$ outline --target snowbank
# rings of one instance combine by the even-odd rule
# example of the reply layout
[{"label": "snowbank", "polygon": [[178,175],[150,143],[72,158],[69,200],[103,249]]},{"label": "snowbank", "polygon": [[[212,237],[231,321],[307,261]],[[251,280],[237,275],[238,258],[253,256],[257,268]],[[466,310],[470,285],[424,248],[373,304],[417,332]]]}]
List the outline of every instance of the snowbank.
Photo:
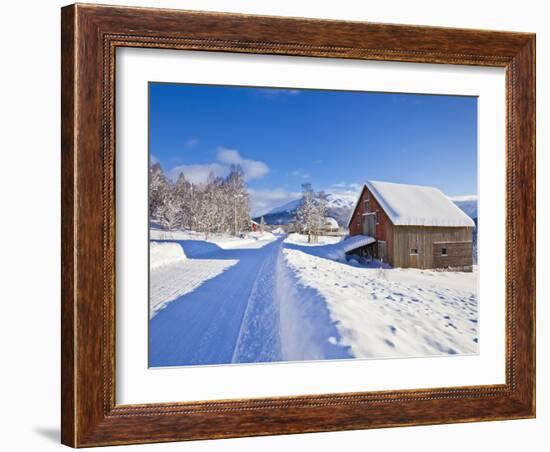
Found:
[{"label": "snowbank", "polygon": [[361,358],[385,358],[478,353],[478,318],[477,273],[442,272],[413,269],[377,269],[357,267],[325,259],[300,250],[288,247],[283,252],[287,265],[297,276],[298,280],[304,287],[317,290],[325,300],[331,317],[338,329],[340,345],[349,346],[354,357]]},{"label": "snowbank", "polygon": [[285,239],[284,243],[292,245],[306,246],[310,247],[307,252],[316,256],[342,262],[346,260],[346,253],[358,248],[375,242],[374,238],[360,235],[349,237],[342,239],[342,237],[322,236],[318,236],[318,243],[308,243],[307,235],[295,234],[291,234]]},{"label": "snowbank", "polygon": [[308,235],[304,234],[294,233],[290,233],[284,242],[287,243],[297,244],[309,246],[317,246],[329,244],[334,244],[342,241],[342,237],[330,236],[318,236],[318,241],[315,243],[308,243]]},{"label": "snowbank", "polygon": [[223,249],[256,248],[260,248],[277,239],[275,235],[269,232],[250,232],[238,237],[226,234],[206,234],[193,231],[184,230],[178,231],[168,231],[154,228],[150,228],[150,240],[163,241],[174,241],[191,240],[204,241],[216,244]]},{"label": "snowbank", "polygon": [[153,269],[183,262],[187,259],[182,247],[176,243],[161,243],[152,241],[150,244],[150,269]]}]

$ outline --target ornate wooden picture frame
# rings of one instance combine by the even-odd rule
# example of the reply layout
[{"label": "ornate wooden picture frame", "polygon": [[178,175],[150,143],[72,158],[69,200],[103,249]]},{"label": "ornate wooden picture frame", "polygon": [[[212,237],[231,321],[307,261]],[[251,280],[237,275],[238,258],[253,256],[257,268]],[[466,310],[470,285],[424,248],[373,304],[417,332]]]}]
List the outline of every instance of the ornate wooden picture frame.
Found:
[{"label": "ornate wooden picture frame", "polygon": [[[364,23],[75,4],[62,9],[62,427],[62,443],[75,447],[157,442],[463,422],[528,418],[535,417],[535,38],[534,34]],[[116,405],[115,400],[115,179],[115,50],[121,47],[135,47],[334,58],[502,67],[506,72],[506,383],[497,385],[333,394],[201,402],[180,402],[140,405]]]}]

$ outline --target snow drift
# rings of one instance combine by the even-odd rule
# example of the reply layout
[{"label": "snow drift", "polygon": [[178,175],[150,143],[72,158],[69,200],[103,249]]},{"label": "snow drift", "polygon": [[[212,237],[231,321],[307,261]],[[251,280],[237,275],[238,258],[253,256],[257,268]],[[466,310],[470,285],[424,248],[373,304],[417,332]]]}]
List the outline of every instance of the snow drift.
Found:
[{"label": "snow drift", "polygon": [[150,268],[151,270],[180,262],[184,262],[187,258],[182,248],[179,244],[171,242],[165,243],[151,241],[150,244]]},{"label": "snow drift", "polygon": [[285,241],[285,244],[294,245],[308,246],[308,253],[323,258],[342,262],[346,262],[346,253],[358,248],[375,242],[376,240],[372,237],[360,235],[345,238],[335,237],[320,236],[317,243],[313,244],[307,243],[307,236],[295,233],[289,235]]},{"label": "snow drift", "polygon": [[260,248],[275,240],[276,236],[269,232],[249,232],[238,236],[234,236],[226,234],[206,234],[188,230],[178,230],[170,231],[152,228],[150,230],[150,239],[153,241],[188,241],[207,242],[218,246],[223,249],[235,249]]},{"label": "snow drift", "polygon": [[338,345],[349,347],[353,358],[380,358],[413,357],[478,353],[478,320],[477,273],[442,272],[413,269],[380,269],[356,267],[316,256],[312,252],[316,247],[307,248],[303,246],[295,249],[288,247],[283,250],[286,263],[304,288],[316,289],[325,300],[331,318],[339,333]]}]

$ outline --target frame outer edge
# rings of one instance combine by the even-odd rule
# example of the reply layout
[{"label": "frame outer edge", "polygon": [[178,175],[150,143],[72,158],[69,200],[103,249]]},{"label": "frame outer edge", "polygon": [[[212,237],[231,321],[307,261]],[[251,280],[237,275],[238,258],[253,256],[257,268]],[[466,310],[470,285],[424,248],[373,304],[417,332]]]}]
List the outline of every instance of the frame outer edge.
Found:
[{"label": "frame outer edge", "polygon": [[[105,266],[108,257],[97,249],[91,237],[105,227],[105,217],[100,218],[96,208],[102,202],[104,207],[111,184],[97,186],[102,173],[105,178],[105,157],[98,131],[103,129],[105,147],[105,97],[101,95],[102,72],[96,69],[106,64],[103,40],[114,30],[122,33],[150,35],[154,30],[182,37],[181,23],[186,24],[210,50],[257,53],[238,39],[247,36],[246,30],[236,29],[232,33],[237,37],[226,47],[208,46],[208,32],[200,24],[227,19],[227,15],[205,13],[204,21],[200,16],[192,21],[179,14],[175,23],[165,10],[121,8],[96,5],[72,5],[62,9],[62,140],[62,311],[62,365],[62,443],[73,447],[158,442],[296,433],[521,418],[534,417],[534,335],[535,269],[526,267],[534,262],[535,251],[534,208],[535,195],[534,114],[534,35],[509,33],[483,32],[474,38],[471,31],[453,30],[461,38],[457,48],[477,45],[484,36],[495,42],[495,59],[472,60],[469,55],[457,54],[452,58],[452,49],[446,48],[438,58],[429,49],[417,57],[416,45],[406,45],[398,52],[381,48],[391,61],[409,61],[506,66],[513,60],[518,68],[516,121],[514,127],[518,162],[514,172],[525,185],[513,197],[526,203],[519,208],[518,241],[524,248],[518,253],[520,268],[516,278],[518,289],[518,346],[530,349],[518,354],[518,372],[523,378],[515,391],[495,396],[493,409],[486,403],[476,405],[486,411],[474,416],[458,415],[456,410],[435,419],[429,411],[461,397],[449,395],[438,400],[410,400],[410,418],[390,416],[386,422],[373,422],[363,416],[371,410],[387,414],[380,404],[359,405],[344,403],[333,405],[340,416],[335,420],[326,416],[327,409],[323,403],[303,411],[288,407],[277,410],[270,425],[257,426],[258,418],[272,413],[268,407],[252,413],[248,401],[231,423],[230,411],[216,401],[209,413],[138,412],[121,416],[116,407],[108,405],[105,380],[112,377],[113,368],[102,361],[112,345],[105,336],[110,330],[110,324],[98,311],[101,296],[110,285],[97,286],[100,276],[98,264]],[[376,36],[375,43],[409,31],[415,27],[369,24]],[[357,53],[354,42],[349,48],[327,48],[327,55],[346,58],[377,59]],[[262,42],[267,46],[258,53],[295,53],[283,43]],[[314,37],[295,52],[305,56],[317,55]],[[252,28],[260,42],[269,33],[262,24],[262,30]],[[359,24],[356,31],[345,30],[357,35],[364,34]],[[140,16],[144,10],[152,16],[144,21]],[[286,18],[279,18],[276,23],[290,25]],[[472,394],[469,406],[481,399]],[[438,34],[453,33],[451,29],[441,29]],[[162,37],[147,36],[160,43]],[[264,17],[267,24],[276,18]],[[322,25],[326,21],[320,20],[314,24]],[[311,412],[309,421],[302,420]]]},{"label": "frame outer edge", "polygon": [[517,151],[519,155],[518,172],[522,185],[516,194],[519,210],[518,215],[525,220],[517,222],[519,226],[518,237],[523,246],[518,247],[518,303],[525,306],[519,310],[520,316],[515,323],[523,328],[518,333],[519,352],[517,357],[524,379],[520,382],[518,394],[527,417],[536,417],[536,35],[532,33],[528,42],[515,57],[514,62],[517,68],[517,82],[518,88],[517,99],[519,119],[517,125]]},{"label": "frame outer edge", "polygon": [[77,444],[76,381],[76,292],[76,258],[75,254],[76,246],[75,228],[76,212],[75,204],[76,178],[76,117],[77,113],[76,96],[76,18],[76,4],[61,8],[61,176],[61,294],[61,443],[75,448]]}]

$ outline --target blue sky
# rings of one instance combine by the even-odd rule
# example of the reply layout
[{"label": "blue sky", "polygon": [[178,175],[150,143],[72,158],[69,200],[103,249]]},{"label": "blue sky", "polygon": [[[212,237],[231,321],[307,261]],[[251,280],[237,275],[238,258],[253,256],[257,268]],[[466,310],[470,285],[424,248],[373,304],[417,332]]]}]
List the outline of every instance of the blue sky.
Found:
[{"label": "blue sky", "polygon": [[477,97],[311,90],[277,89],[198,85],[149,83],[150,110],[149,129],[151,159],[159,162],[167,174],[176,177],[181,171],[194,182],[201,183],[211,173],[225,176],[231,163],[239,163],[243,167],[251,196],[253,215],[258,215],[298,197],[302,183],[310,181],[316,190],[356,192],[366,179],[435,186],[449,196],[472,195],[477,193]]}]

